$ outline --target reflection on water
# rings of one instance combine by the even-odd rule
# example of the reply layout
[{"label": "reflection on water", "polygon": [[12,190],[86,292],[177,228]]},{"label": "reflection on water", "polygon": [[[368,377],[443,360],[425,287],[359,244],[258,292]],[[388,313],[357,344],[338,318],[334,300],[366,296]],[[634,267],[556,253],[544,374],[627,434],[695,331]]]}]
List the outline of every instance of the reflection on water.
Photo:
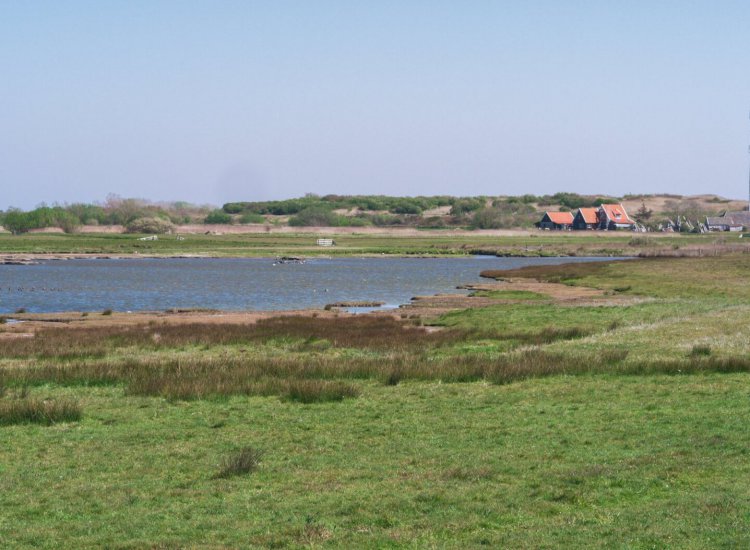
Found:
[{"label": "reflection on water", "polygon": [[270,259],[140,259],[47,261],[37,265],[22,266],[0,265],[0,312],[11,312],[24,307],[28,312],[127,310],[162,310],[170,308],[209,308],[227,310],[274,310],[320,308],[331,302],[363,300],[385,302],[387,308],[409,302],[411,296],[455,292],[456,285],[480,281],[479,272],[486,269],[505,269],[531,265],[554,264],[576,261],[595,261],[595,258],[507,258],[485,257],[424,259],[408,258],[350,258],[312,259],[303,264],[276,264]]}]

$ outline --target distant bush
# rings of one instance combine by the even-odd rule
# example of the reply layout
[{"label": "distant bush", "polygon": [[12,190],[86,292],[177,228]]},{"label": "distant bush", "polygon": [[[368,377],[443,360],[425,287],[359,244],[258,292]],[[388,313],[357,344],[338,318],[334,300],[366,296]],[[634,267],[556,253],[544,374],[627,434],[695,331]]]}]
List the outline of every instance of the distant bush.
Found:
[{"label": "distant bush", "polygon": [[134,220],[126,225],[126,233],[139,233],[162,234],[167,234],[173,232],[174,226],[170,221],[159,218],[139,218]]},{"label": "distant bush", "polygon": [[67,233],[71,233],[76,231],[80,227],[81,223],[78,217],[59,206],[53,207],[42,206],[34,210],[28,212],[24,212],[18,209],[11,208],[3,215],[3,226],[9,231],[14,234],[26,233],[32,229],[36,229],[50,227],[58,227]]},{"label": "distant bush", "polygon": [[584,207],[592,207],[599,206],[604,203],[619,202],[619,199],[608,197],[598,197],[584,196],[576,193],[560,192],[553,195],[546,195],[537,198],[539,206],[547,206],[557,204],[573,210]]},{"label": "distant bush", "polygon": [[420,205],[414,202],[409,202],[405,201],[401,203],[396,205],[389,209],[390,212],[397,214],[405,214],[418,215],[422,213],[423,209]]},{"label": "distant bush", "polygon": [[451,216],[458,216],[478,210],[486,205],[486,201],[482,198],[465,198],[461,199],[457,199],[452,206],[450,212]]},{"label": "distant bush", "polygon": [[232,224],[232,219],[231,215],[221,210],[214,210],[205,217],[204,222],[206,224]]},{"label": "distant bush", "polygon": [[493,207],[486,207],[476,211],[471,222],[472,227],[479,229],[494,229],[520,227],[530,227],[534,222],[538,221],[538,215],[534,208],[527,204],[519,202],[509,202],[500,200],[493,202]]},{"label": "distant bush", "polygon": [[339,225],[338,221],[338,217],[335,213],[328,209],[323,207],[311,207],[303,210],[289,220],[289,225],[294,226],[334,226]]},{"label": "distant bush", "polygon": [[238,214],[244,211],[246,206],[251,203],[244,203],[240,202],[238,203],[228,203],[224,204],[222,208],[225,213],[232,214]]}]

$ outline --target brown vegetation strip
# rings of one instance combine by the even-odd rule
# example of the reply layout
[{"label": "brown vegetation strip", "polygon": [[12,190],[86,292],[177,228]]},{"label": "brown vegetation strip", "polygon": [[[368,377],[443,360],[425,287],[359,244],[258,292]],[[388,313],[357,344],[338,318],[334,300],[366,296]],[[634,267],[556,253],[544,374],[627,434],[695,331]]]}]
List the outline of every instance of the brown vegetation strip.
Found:
[{"label": "brown vegetation strip", "polygon": [[341,318],[321,318],[298,316],[279,316],[244,325],[230,324],[198,323],[175,325],[150,324],[124,327],[110,326],[87,328],[51,328],[38,330],[32,338],[0,340],[0,357],[16,358],[31,357],[67,359],[102,357],[111,349],[133,346],[149,349],[173,348],[189,345],[229,345],[259,343],[271,340],[301,340],[301,349],[313,350],[316,346],[389,350],[408,347],[413,350],[431,348],[463,338],[461,331],[432,331],[414,325],[412,321],[401,321],[388,316],[356,316]]},{"label": "brown vegetation strip", "polygon": [[33,367],[0,371],[0,385],[7,387],[21,387],[50,383],[64,385],[124,384],[128,394],[186,400],[238,395],[276,396],[304,403],[323,401],[337,401],[358,395],[360,390],[352,380],[377,380],[386,385],[394,385],[404,380],[439,380],[445,382],[469,382],[483,380],[500,385],[526,379],[560,375],[608,374],[628,375],[750,372],[750,357],[721,358],[690,355],[680,359],[661,361],[626,362],[627,352],[616,350],[570,354],[552,353],[537,349],[528,349],[494,357],[482,356],[434,358],[424,354],[399,353],[383,357],[343,359],[322,354],[314,356],[302,355],[279,358],[233,358],[148,359],[119,362],[98,362],[42,365]]},{"label": "brown vegetation strip", "polygon": [[541,281],[558,282],[562,280],[573,279],[597,273],[612,265],[617,262],[588,262],[584,263],[571,263],[555,265],[527,266],[525,267],[505,270],[485,270],[480,273],[480,277],[496,279],[517,278],[525,278],[536,279]]}]

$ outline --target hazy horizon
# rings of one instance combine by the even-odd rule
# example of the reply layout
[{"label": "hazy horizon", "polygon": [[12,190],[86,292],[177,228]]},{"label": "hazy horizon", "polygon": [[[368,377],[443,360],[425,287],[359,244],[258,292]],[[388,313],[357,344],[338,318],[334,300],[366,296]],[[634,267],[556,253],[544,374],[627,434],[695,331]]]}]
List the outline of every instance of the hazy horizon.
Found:
[{"label": "hazy horizon", "polygon": [[750,82],[746,52],[750,50],[750,4],[742,2],[634,2],[622,7],[586,1],[570,5],[549,1],[521,3],[428,1],[360,3],[331,0],[313,3],[299,1],[183,3],[178,1],[109,3],[75,0],[68,2],[3,3],[0,10],[0,206],[31,209],[40,203],[103,202],[109,193],[155,201],[183,201],[205,204],[290,198],[306,194],[471,195],[551,194],[561,191],[606,195],[670,193],[684,195],[711,193],[743,201],[748,195]]}]

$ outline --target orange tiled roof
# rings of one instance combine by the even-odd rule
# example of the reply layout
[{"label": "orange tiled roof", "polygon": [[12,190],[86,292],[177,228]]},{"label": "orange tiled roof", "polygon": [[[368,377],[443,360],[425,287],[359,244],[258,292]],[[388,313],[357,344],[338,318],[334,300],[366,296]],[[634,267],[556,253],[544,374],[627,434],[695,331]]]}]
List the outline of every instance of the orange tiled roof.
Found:
[{"label": "orange tiled roof", "polygon": [[604,209],[609,219],[615,223],[628,224],[634,224],[635,222],[629,218],[625,210],[621,204],[602,204],[600,208]]},{"label": "orange tiled roof", "polygon": [[570,212],[546,212],[547,215],[553,223],[558,224],[567,224],[569,225],[573,223],[573,214]]},{"label": "orange tiled roof", "polygon": [[583,219],[586,224],[596,224],[599,222],[597,214],[598,208],[593,207],[591,208],[579,208]]}]

